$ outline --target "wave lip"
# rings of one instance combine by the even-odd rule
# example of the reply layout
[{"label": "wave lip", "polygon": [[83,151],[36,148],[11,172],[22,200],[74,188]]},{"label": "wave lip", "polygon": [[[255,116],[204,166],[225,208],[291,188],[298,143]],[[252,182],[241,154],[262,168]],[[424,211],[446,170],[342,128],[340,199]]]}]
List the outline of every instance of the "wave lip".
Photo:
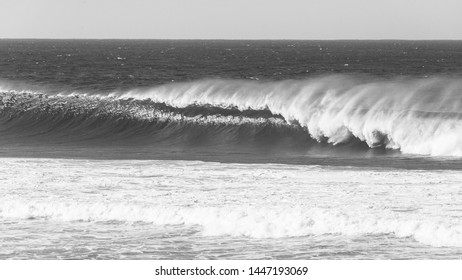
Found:
[{"label": "wave lip", "polygon": [[382,218],[371,214],[348,213],[318,208],[250,207],[242,207],[238,208],[228,207],[219,208],[215,207],[155,207],[146,205],[142,206],[119,203],[110,204],[96,203],[69,203],[5,201],[0,204],[0,216],[4,219],[46,219],[62,221],[89,221],[93,222],[116,221],[132,223],[137,222],[144,222],[159,225],[173,225],[200,226],[202,236],[243,236],[253,238],[281,238],[300,237],[313,235],[318,236],[326,234],[352,236],[392,234],[399,238],[412,238],[421,243],[437,247],[446,246],[462,247],[462,228],[461,224],[426,220],[419,220]]}]

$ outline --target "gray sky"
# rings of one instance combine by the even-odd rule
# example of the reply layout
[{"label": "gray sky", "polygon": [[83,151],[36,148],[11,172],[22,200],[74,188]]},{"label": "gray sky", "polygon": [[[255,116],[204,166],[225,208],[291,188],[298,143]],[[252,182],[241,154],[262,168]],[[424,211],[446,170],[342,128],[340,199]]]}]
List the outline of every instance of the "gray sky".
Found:
[{"label": "gray sky", "polygon": [[0,38],[128,38],[179,39],[462,39],[462,0],[227,0],[0,0]]}]

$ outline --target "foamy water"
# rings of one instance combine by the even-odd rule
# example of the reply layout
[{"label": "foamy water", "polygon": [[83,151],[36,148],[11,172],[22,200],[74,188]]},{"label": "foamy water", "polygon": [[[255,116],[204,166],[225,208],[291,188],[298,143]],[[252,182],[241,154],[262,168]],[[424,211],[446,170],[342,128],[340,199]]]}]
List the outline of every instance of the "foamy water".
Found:
[{"label": "foamy water", "polygon": [[462,198],[460,173],[453,171],[364,170],[345,167],[340,168],[273,164],[231,164],[188,161],[129,161],[2,158],[0,166],[0,188],[1,258],[334,258],[457,258],[462,251],[462,231],[460,202]]}]

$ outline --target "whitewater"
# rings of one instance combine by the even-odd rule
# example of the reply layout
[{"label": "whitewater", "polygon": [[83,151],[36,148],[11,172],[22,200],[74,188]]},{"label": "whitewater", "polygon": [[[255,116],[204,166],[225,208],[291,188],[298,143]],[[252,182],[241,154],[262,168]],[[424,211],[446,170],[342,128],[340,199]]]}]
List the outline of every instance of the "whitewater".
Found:
[{"label": "whitewater", "polygon": [[31,159],[3,158],[1,162],[0,214],[3,229],[1,258],[171,258],[175,259],[190,258],[298,258],[459,258],[462,248],[460,173],[452,171],[424,171],[341,169],[328,167],[269,164],[230,164],[193,161],[122,161]]}]

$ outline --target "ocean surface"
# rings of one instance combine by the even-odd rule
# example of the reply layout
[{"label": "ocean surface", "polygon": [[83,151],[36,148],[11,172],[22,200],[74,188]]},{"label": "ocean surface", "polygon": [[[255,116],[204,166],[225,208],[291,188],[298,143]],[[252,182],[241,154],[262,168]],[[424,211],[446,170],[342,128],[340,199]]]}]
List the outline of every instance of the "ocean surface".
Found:
[{"label": "ocean surface", "polygon": [[242,41],[178,40],[3,40],[0,47],[0,259],[460,259],[462,254],[462,41]]}]

